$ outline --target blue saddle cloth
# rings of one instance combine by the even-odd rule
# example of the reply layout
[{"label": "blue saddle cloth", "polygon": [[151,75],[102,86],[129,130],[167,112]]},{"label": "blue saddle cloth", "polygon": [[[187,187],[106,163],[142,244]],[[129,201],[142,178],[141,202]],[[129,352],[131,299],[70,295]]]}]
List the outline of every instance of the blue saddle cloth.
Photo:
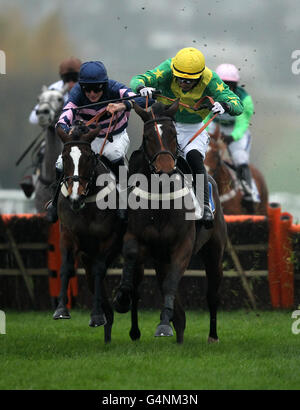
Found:
[{"label": "blue saddle cloth", "polygon": [[209,188],[209,199],[210,205],[212,212],[215,212],[215,206],[213,198],[213,191],[211,182],[208,182]]}]

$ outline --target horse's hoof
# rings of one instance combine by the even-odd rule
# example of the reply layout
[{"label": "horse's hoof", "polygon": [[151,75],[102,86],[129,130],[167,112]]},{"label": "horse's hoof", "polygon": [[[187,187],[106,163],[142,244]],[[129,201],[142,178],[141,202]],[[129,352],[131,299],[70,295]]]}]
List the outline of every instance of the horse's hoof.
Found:
[{"label": "horse's hoof", "polygon": [[119,290],[116,295],[113,301],[113,306],[116,312],[121,313],[127,313],[131,308],[131,301],[130,292],[126,291],[123,291]]},{"label": "horse's hoof", "polygon": [[155,333],[155,337],[173,336],[173,331],[171,326],[169,325],[158,325]]},{"label": "horse's hoof", "polygon": [[139,329],[135,330],[130,330],[129,334],[131,339],[131,340],[136,341],[134,340],[139,340],[141,336],[141,333]]},{"label": "horse's hoof", "polygon": [[104,314],[99,314],[101,315],[92,315],[90,320],[89,325],[91,327],[95,327],[104,326],[107,322],[106,318]]},{"label": "horse's hoof", "polygon": [[66,307],[62,307],[57,309],[56,310],[53,315],[53,319],[55,320],[60,319],[70,319],[71,317],[69,312],[67,308]]},{"label": "horse's hoof", "polygon": [[209,336],[208,339],[208,344],[219,343],[219,339],[218,338],[214,338]]}]

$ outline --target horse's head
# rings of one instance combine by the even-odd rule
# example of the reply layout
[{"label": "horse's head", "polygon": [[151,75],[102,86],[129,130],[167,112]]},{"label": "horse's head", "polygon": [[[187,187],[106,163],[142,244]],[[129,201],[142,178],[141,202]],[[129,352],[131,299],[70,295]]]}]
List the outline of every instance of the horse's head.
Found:
[{"label": "horse's head", "polygon": [[224,151],[224,144],[222,140],[221,135],[220,128],[218,124],[216,124],[214,131],[211,133],[209,133],[210,137],[210,142],[206,153],[205,160],[205,166],[207,170],[207,171],[210,175],[214,176],[215,173],[217,169],[221,164],[222,152],[223,149]]},{"label": "horse's head", "polygon": [[38,98],[38,104],[36,112],[38,118],[38,122],[41,127],[46,127],[54,124],[56,121],[63,107],[64,101],[64,94],[67,92],[68,86],[66,83],[62,91],[54,90],[50,90],[45,86],[42,87],[42,91]]},{"label": "horse's head", "polygon": [[174,117],[179,105],[179,99],[171,105],[167,106],[161,103],[154,103],[150,111],[146,111],[135,103],[134,104],[134,108],[137,114],[141,117],[144,122],[143,149],[146,157],[152,170],[156,173],[166,173],[170,174],[174,172],[177,153],[177,135],[174,123]]},{"label": "horse's head", "polygon": [[91,147],[91,143],[99,133],[100,128],[90,129],[80,122],[77,122],[70,130],[68,134],[58,127],[57,132],[64,145],[62,154],[64,174],[63,182],[67,192],[66,195],[69,199],[71,204],[71,208],[75,211],[82,209],[85,204],[85,199],[93,182],[95,173],[96,161],[96,157]]}]

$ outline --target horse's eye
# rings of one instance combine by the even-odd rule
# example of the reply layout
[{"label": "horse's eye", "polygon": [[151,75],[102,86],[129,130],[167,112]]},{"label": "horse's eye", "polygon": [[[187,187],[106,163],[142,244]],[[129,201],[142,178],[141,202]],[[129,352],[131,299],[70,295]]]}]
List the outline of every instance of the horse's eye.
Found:
[{"label": "horse's eye", "polygon": [[61,98],[60,96],[58,99],[58,102],[62,102],[63,100],[62,96]]}]

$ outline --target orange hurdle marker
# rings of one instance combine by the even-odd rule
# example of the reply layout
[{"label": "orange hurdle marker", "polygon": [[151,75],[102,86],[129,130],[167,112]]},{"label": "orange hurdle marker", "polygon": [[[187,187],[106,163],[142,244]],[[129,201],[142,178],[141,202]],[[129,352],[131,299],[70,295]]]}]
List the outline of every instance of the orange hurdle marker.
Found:
[{"label": "orange hurdle marker", "polygon": [[270,203],[268,208],[269,228],[268,255],[268,275],[270,295],[272,307],[277,308],[281,308],[281,297],[280,274],[280,262],[281,246],[280,242],[281,230],[280,222],[281,212],[281,206],[277,203]]},{"label": "orange hurdle marker", "polygon": [[60,291],[61,283],[60,278],[61,256],[59,244],[60,239],[59,226],[59,222],[54,223],[56,224],[51,224],[49,228],[49,232],[48,241],[49,245],[48,256],[49,282],[49,293],[52,298],[57,299],[59,295]]},{"label": "orange hurdle marker", "polygon": [[[49,276],[49,288],[50,296],[56,299],[58,298],[60,291],[61,285],[60,270],[62,262],[61,254],[60,249],[60,233],[59,222],[57,221],[56,223],[51,225],[49,229],[49,240],[50,249],[48,252],[48,268],[53,274]],[[68,299],[67,307],[70,309],[72,306],[72,297],[78,297],[78,279],[76,275],[70,279],[67,293]],[[75,270],[77,266],[77,262],[75,268]]]},{"label": "orange hurdle marker", "polygon": [[280,267],[280,276],[281,298],[281,308],[291,308],[294,304],[294,268],[292,260],[292,245],[291,230],[293,217],[289,212],[285,212],[281,214],[280,222],[281,220],[281,244]]}]

